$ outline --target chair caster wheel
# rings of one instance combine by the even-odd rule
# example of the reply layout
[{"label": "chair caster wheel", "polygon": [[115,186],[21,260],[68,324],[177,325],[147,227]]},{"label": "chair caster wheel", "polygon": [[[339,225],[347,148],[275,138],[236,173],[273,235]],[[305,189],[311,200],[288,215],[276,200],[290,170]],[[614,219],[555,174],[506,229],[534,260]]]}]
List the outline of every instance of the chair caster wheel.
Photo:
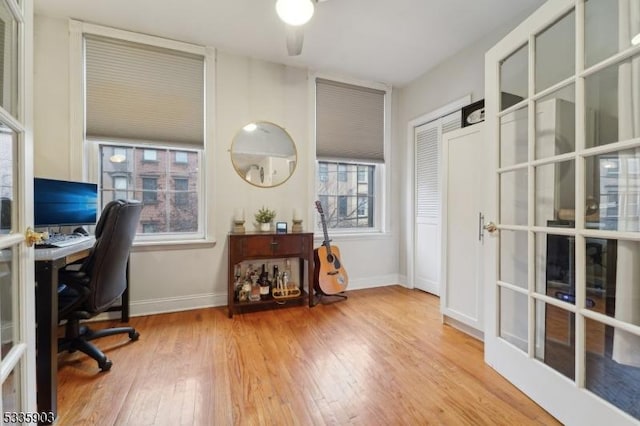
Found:
[{"label": "chair caster wheel", "polygon": [[129,338],[133,341],[137,341],[139,338],[140,334],[136,331],[135,332],[129,333]]},{"label": "chair caster wheel", "polygon": [[100,368],[102,372],[106,372],[110,370],[112,366],[112,362],[110,360],[106,359],[104,362],[99,365],[99,369]]}]

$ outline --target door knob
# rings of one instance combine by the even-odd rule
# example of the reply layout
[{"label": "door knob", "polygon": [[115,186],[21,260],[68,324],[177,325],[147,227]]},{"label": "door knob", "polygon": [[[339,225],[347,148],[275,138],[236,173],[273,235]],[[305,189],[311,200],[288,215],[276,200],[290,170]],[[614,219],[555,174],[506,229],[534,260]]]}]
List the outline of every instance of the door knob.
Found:
[{"label": "door knob", "polygon": [[494,222],[490,222],[485,225],[482,227],[490,233],[492,233],[496,232],[498,228]]},{"label": "door knob", "polygon": [[46,239],[48,239],[48,233],[44,232],[44,233],[37,232],[35,231],[30,227],[28,227],[25,233],[25,237],[26,243],[28,247],[32,247],[33,245],[42,241]]}]

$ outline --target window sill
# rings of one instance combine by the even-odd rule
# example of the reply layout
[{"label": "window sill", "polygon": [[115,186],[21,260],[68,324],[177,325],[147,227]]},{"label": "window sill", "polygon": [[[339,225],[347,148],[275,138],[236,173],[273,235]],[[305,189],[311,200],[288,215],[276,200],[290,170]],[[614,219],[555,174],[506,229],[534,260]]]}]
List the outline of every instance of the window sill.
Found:
[{"label": "window sill", "polygon": [[174,240],[152,241],[142,241],[134,242],[132,248],[132,252],[146,252],[170,249],[185,249],[204,248],[213,247],[217,244],[215,239],[196,239],[192,240]]},{"label": "window sill", "polygon": [[[329,231],[329,237],[332,242],[341,241],[362,241],[383,240],[387,240],[392,238],[391,232],[386,232],[375,230],[374,231],[362,232],[344,232],[342,233]],[[321,244],[323,241],[323,230],[314,230],[314,242]]]}]

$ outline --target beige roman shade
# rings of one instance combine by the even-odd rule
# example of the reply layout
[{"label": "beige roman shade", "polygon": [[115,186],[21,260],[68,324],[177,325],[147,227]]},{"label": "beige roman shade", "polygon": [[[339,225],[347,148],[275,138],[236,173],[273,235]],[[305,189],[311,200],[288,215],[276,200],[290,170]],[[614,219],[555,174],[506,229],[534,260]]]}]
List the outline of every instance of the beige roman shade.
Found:
[{"label": "beige roman shade", "polygon": [[179,51],[107,38],[86,35],[85,39],[86,119],[86,136],[90,139],[118,139],[176,144],[199,148],[204,147],[204,57]]},{"label": "beige roman shade", "polygon": [[384,91],[317,78],[316,83],[316,157],[326,159],[348,159],[372,162],[384,162],[384,121],[385,95]]}]

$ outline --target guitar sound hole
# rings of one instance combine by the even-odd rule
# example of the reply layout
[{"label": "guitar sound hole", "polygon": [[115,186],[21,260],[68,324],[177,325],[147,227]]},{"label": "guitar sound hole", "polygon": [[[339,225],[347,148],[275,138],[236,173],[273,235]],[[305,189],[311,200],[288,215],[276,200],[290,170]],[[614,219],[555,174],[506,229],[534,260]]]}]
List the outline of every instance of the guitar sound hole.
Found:
[{"label": "guitar sound hole", "polygon": [[340,262],[337,257],[336,257],[333,255],[327,255],[327,262],[332,265],[335,269],[339,269],[341,267]]}]

